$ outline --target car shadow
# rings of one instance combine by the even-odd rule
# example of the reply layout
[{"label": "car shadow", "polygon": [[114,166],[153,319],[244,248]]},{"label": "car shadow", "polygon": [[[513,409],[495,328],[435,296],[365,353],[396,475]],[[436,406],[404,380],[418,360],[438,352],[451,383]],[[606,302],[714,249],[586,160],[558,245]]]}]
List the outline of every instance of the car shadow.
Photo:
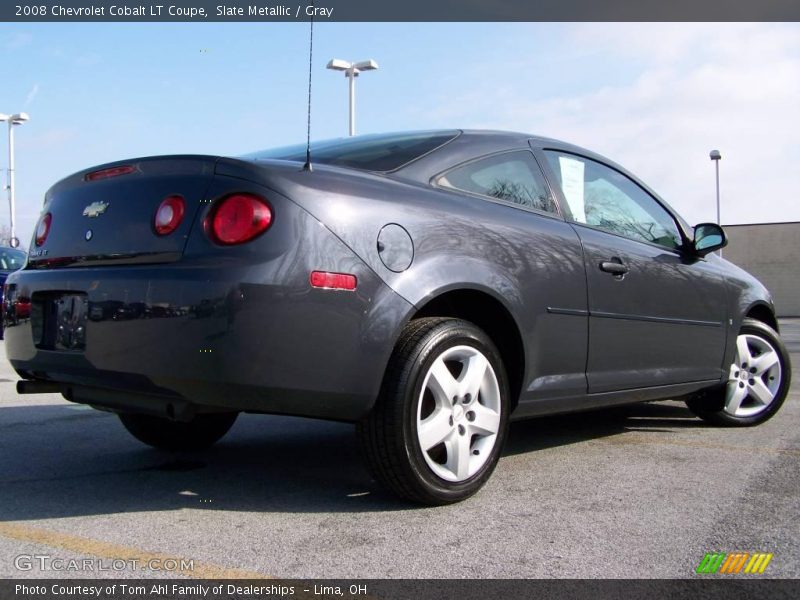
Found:
[{"label": "car shadow", "polygon": [[[417,506],[395,499],[372,480],[362,463],[352,425],[286,417],[242,415],[228,435],[216,447],[200,453],[169,453],[150,449],[131,438],[114,415],[72,405],[50,405],[0,408],[0,521],[18,521],[131,512],[193,509],[262,512],[314,512],[347,513],[410,510]],[[660,435],[679,428],[704,426],[681,405],[673,403],[654,403],[512,423],[504,455],[508,456],[636,431]]]},{"label": "car shadow", "polygon": [[705,423],[694,416],[682,402],[654,402],[601,409],[579,413],[550,416],[515,422],[511,424],[504,455],[514,455],[611,436],[633,431],[656,434],[668,434],[678,429],[708,427]]}]

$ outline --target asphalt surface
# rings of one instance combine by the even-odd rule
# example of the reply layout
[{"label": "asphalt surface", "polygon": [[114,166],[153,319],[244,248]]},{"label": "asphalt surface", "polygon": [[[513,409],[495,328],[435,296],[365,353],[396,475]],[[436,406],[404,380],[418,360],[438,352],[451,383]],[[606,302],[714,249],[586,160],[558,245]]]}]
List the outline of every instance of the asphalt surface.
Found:
[{"label": "asphalt surface", "polygon": [[[360,461],[352,427],[318,421],[245,415],[213,450],[197,454],[168,454],[149,449],[131,438],[113,415],[68,403],[56,395],[16,396],[16,377],[1,354],[0,359],[0,577],[142,576],[344,578],[474,578],[691,577],[706,552],[763,551],[775,554],[764,576],[800,578],[800,384],[796,383],[779,415],[761,427],[725,430],[704,425],[677,402],[662,402],[513,424],[507,450],[486,488],[463,504],[441,508],[420,508],[395,501],[372,481]],[[180,573],[133,569],[130,562],[153,559],[188,559],[195,563]],[[91,559],[94,571],[42,570],[34,555],[60,559]],[[781,324],[795,364],[800,363],[800,319]]]}]

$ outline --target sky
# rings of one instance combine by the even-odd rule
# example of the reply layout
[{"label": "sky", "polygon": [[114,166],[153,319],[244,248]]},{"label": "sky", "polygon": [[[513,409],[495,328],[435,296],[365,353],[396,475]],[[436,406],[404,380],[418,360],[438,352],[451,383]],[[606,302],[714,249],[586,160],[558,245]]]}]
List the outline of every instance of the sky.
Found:
[{"label": "sky", "polygon": [[[324,69],[328,59],[376,60],[381,69],[359,76],[356,86],[357,133],[444,128],[486,128],[512,130],[558,138],[599,152],[634,172],[692,223],[716,220],[714,166],[707,153],[719,148],[722,224],[800,221],[797,179],[800,165],[800,24],[701,24],[315,23],[314,34],[312,138],[325,139],[347,134],[347,81],[342,74]],[[147,155],[185,153],[234,155],[305,140],[309,29],[307,23],[1,23],[0,28],[0,113],[28,112],[32,120],[16,130],[17,230],[24,247],[30,239],[47,188],[72,172],[109,161]],[[0,138],[0,168],[7,167],[5,131]],[[0,225],[9,221],[5,197],[0,199]]]}]

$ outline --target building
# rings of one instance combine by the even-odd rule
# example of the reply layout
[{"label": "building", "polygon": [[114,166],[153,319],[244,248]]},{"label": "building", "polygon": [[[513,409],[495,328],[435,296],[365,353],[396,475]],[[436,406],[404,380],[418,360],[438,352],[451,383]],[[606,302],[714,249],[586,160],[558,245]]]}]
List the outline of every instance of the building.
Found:
[{"label": "building", "polygon": [[723,226],[729,238],[729,244],[722,252],[724,258],[743,268],[759,279],[772,293],[778,317],[800,316],[800,222],[733,225]]}]

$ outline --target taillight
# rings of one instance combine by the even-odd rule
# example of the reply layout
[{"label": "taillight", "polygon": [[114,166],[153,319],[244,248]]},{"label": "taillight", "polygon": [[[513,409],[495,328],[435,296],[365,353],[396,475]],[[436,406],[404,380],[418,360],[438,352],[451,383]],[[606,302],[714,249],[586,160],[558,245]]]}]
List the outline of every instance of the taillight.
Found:
[{"label": "taillight", "polygon": [[87,181],[92,181],[110,178],[118,176],[132,173],[136,170],[135,167],[128,165],[120,166],[103,169],[86,174],[84,178]]},{"label": "taillight", "polygon": [[32,307],[30,298],[20,297],[14,303],[14,308],[15,314],[17,318],[30,318],[31,314],[31,309]]},{"label": "taillight", "polygon": [[51,213],[47,212],[40,220],[37,226],[35,237],[35,242],[36,246],[41,246],[45,243],[51,227],[52,217]]},{"label": "taillight", "polygon": [[310,282],[312,287],[326,289],[336,289],[352,291],[356,289],[357,285],[357,280],[355,276],[351,274],[335,273],[329,272],[313,271],[310,276]]},{"label": "taillight", "polygon": [[164,199],[159,206],[154,217],[154,229],[158,235],[168,235],[177,229],[181,222],[185,213],[185,203],[183,198],[178,195],[171,195]]},{"label": "taillight", "polygon": [[247,242],[267,230],[271,224],[273,219],[272,210],[266,202],[257,196],[242,193],[228,196],[219,202],[206,221],[206,230],[215,242],[226,245],[233,245]]}]

